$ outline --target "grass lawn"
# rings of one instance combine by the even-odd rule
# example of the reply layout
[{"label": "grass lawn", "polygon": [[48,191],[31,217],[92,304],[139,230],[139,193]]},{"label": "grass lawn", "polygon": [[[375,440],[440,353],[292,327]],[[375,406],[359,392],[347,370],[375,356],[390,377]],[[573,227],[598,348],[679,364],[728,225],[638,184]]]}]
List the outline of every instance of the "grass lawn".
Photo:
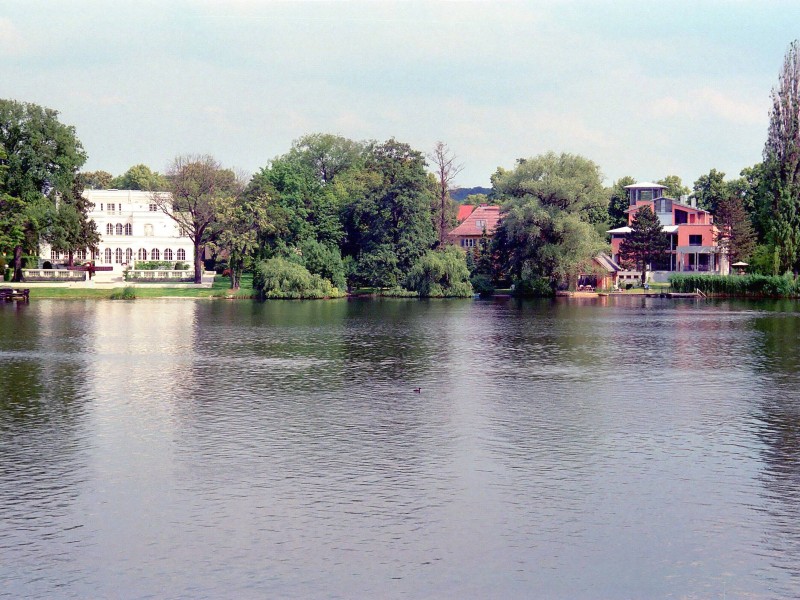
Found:
[{"label": "grass lawn", "polygon": [[[211,288],[177,288],[147,287],[143,285],[135,288],[136,299],[159,298],[230,298],[245,299],[254,297],[255,293],[252,286],[252,274],[247,273],[242,276],[240,289],[234,294],[230,290],[230,282],[228,278],[217,275]],[[30,299],[108,299],[115,290],[119,290],[123,288],[107,289],[57,288],[36,287],[30,289]]]}]

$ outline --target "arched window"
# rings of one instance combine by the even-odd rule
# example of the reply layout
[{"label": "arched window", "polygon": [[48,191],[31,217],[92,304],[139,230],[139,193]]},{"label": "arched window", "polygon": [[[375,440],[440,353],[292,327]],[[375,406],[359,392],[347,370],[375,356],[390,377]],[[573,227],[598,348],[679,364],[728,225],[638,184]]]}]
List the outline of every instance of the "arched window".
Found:
[{"label": "arched window", "polygon": [[168,248],[164,250],[164,260],[167,261],[172,261],[173,259],[173,251]]},{"label": "arched window", "polygon": [[141,247],[138,251],[138,257],[137,255],[138,260],[144,261],[147,260],[147,253],[146,249],[142,248]]},{"label": "arched window", "polygon": [[108,264],[111,264],[112,260],[112,252],[110,248],[106,248],[104,252],[104,262]]},{"label": "arched window", "polygon": [[129,264],[132,262],[133,256],[133,251],[130,247],[125,250],[125,262]]},{"label": "arched window", "polygon": [[123,228],[122,224],[118,223],[116,225],[116,235],[123,235]]},{"label": "arched window", "polygon": [[93,249],[91,252],[91,256],[92,260],[98,260],[99,258],[99,250],[97,250]]},{"label": "arched window", "polygon": [[125,235],[128,236],[132,236],[132,226],[129,222],[128,224],[125,224]]},{"label": "arched window", "polygon": [[123,260],[123,253],[121,248],[117,248],[115,252],[115,262],[118,264],[122,264]]},{"label": "arched window", "polygon": [[106,235],[113,235],[114,231],[114,229],[113,224],[109,223],[106,226]]},{"label": "arched window", "polygon": [[153,249],[151,252],[151,260],[155,261],[160,260],[160,253],[158,249]]},{"label": "arched window", "polygon": [[179,261],[183,261],[186,259],[186,255],[185,250],[181,248],[177,250],[177,260]]}]

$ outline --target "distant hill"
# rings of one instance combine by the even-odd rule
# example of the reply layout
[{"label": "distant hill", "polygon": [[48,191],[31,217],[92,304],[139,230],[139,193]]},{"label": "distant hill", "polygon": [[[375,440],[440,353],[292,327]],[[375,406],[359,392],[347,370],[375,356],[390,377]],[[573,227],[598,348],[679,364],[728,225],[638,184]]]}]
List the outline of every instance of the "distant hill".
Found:
[{"label": "distant hill", "polygon": [[454,200],[458,202],[462,202],[468,195],[477,194],[484,194],[488,195],[492,191],[491,188],[479,187],[474,187],[470,188],[459,188],[451,191],[450,195]]}]

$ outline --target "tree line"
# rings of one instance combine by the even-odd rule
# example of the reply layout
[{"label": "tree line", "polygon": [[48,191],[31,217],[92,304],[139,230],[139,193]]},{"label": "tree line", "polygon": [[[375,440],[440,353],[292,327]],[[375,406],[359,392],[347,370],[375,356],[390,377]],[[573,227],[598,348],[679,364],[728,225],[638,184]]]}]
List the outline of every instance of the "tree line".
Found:
[{"label": "tree line", "polygon": [[[149,191],[154,201],[188,233],[195,246],[195,278],[199,282],[204,248],[226,257],[234,288],[245,268],[260,269],[260,280],[278,282],[324,280],[337,290],[356,287],[408,289],[423,295],[463,295],[492,286],[514,283],[534,291],[574,285],[578,274],[592,270],[592,257],[608,248],[607,229],[627,224],[627,187],[636,181],[624,176],[605,188],[599,166],[583,156],[552,152],[517,161],[512,169],[499,168],[491,177],[491,192],[466,196],[466,203],[500,203],[502,219],[492,239],[487,235],[467,254],[446,244],[446,233],[455,225],[456,203],[452,198],[454,181],[461,169],[453,153],[441,141],[428,155],[399,140],[359,141],[320,132],[300,138],[248,179],[209,156],[180,156],[161,174],[140,163],[117,177],[103,171],[81,172],[87,156],[73,128],[59,122],[57,111],[28,103],[0,99],[0,251],[14,262],[14,277],[19,279],[22,254],[35,252],[41,239],[71,256],[79,250],[96,248],[99,237],[88,215],[83,189],[136,189]],[[675,174],[657,181],[673,199],[692,194],[699,207],[711,211],[720,232],[718,241],[732,260],[749,260],[754,271],[769,274],[798,273],[800,263],[800,60],[797,40],[789,46],[772,98],[770,121],[761,162],[742,170],[737,178],[725,180],[725,174],[713,168],[687,188]]]}]

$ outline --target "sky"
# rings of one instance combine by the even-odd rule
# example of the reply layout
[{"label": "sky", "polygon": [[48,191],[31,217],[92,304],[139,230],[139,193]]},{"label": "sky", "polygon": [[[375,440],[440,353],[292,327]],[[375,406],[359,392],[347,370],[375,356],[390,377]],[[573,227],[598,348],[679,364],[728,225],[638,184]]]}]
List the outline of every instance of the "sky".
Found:
[{"label": "sky", "polygon": [[695,1],[388,2],[278,2],[231,0],[137,2],[4,0],[0,9],[0,98],[36,103],[59,111],[61,121],[74,127],[89,157],[83,170],[104,170],[116,175],[141,162],[162,173],[177,154],[211,154],[225,166],[252,174],[289,149],[293,141],[311,132],[333,133],[357,140],[398,139],[425,153],[443,140],[464,167],[455,182],[462,187],[487,186],[498,167],[513,168],[515,161],[550,151],[580,154],[598,163],[608,185],[627,174],[642,182],[678,174],[688,186],[713,167],[735,178],[741,169],[760,161],[768,127],[770,96],[789,44],[800,35],[800,2]]}]

